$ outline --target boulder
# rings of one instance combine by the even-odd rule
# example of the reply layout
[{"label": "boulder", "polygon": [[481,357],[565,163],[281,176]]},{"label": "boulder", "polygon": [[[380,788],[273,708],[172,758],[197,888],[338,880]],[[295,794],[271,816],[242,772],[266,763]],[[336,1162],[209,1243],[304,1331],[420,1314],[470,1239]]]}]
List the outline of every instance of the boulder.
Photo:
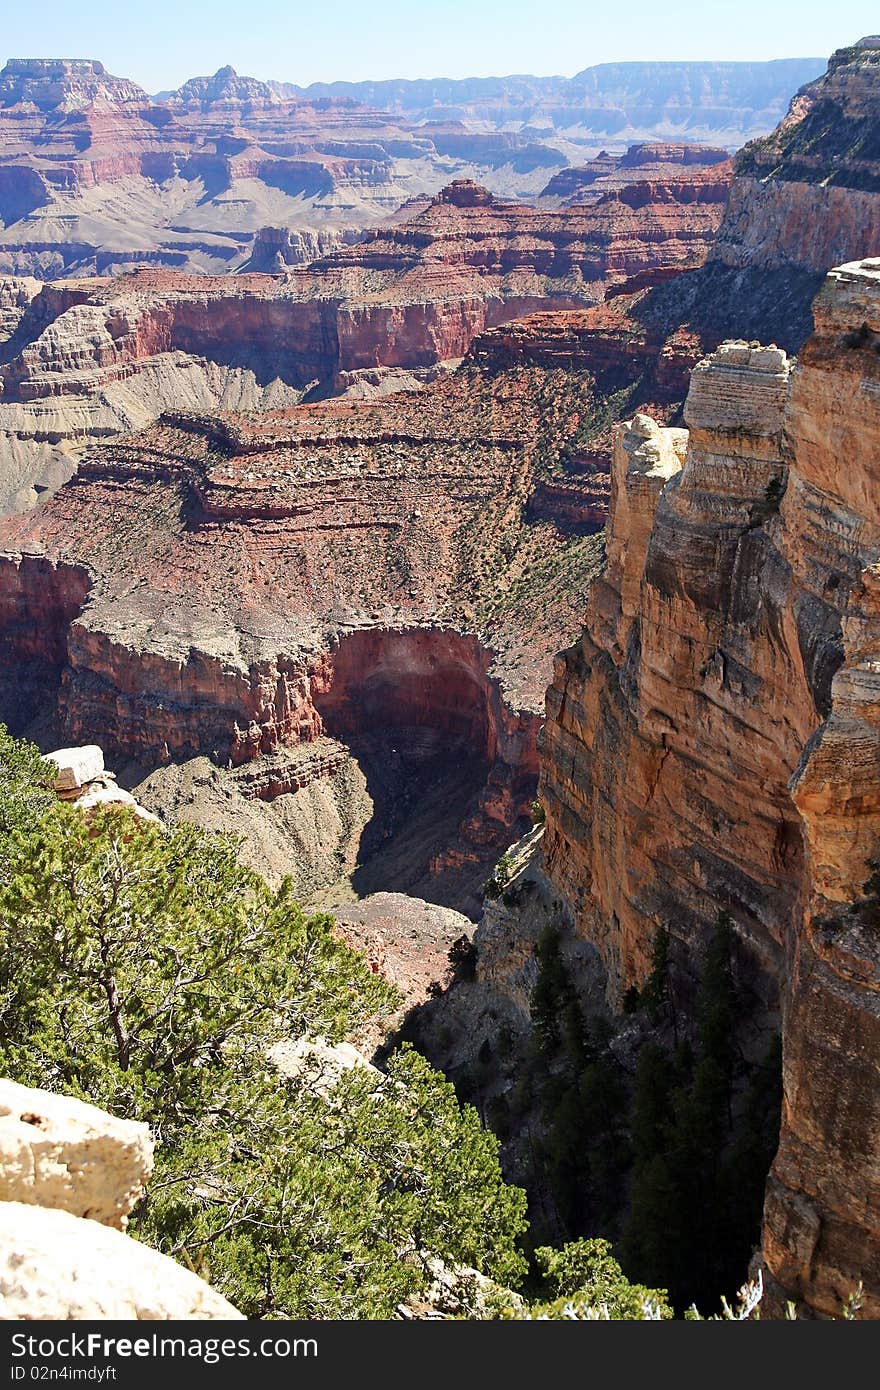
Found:
[{"label": "boulder", "polygon": [[56,1208],[123,1230],[132,1207],[140,1197],[152,1169],[152,1144],[147,1124],[120,1119],[80,1100],[22,1086],[8,1080],[0,1080],[0,1201]]},{"label": "boulder", "polygon": [[9,1202],[0,1207],[0,1318],[7,1320],[98,1320],[241,1319],[243,1315],[195,1274],[176,1264],[173,1260],[115,1230],[66,1212]]},{"label": "boulder", "polygon": [[56,792],[76,791],[102,774],[104,770],[104,759],[102,749],[96,745],[83,746],[58,750],[46,755],[47,761],[53,763],[57,769],[54,783]]}]

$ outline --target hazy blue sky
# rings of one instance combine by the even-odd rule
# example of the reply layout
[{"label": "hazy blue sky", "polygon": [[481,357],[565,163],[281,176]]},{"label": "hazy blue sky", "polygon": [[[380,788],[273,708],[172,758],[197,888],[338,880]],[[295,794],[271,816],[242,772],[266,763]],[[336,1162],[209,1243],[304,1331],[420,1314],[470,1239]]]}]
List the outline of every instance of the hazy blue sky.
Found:
[{"label": "hazy blue sky", "polygon": [[248,75],[297,82],[363,78],[572,73],[602,61],[662,59],[754,59],[823,55],[880,28],[880,9],[866,0],[657,0],[608,0],[604,5],[586,0],[434,0],[328,0],[303,4],[298,0],[29,0],[3,0],[0,27],[0,57],[47,56],[96,57],[115,73],[135,79],[150,91],[174,87],[190,76],[212,72],[227,62]]}]

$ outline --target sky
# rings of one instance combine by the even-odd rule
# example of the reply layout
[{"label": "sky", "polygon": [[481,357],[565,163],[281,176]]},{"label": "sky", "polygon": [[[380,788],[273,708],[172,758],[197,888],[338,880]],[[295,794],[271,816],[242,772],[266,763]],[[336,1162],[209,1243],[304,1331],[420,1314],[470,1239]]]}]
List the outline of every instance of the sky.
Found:
[{"label": "sky", "polygon": [[314,81],[502,75],[521,73],[571,75],[585,67],[606,61],[696,59],[762,59],[823,56],[880,28],[877,0],[634,0],[613,0],[601,7],[587,0],[445,0],[428,5],[417,0],[336,0],[323,4],[298,0],[40,0],[29,4],[0,0],[0,61],[12,57],[87,57],[100,59],[112,73],[134,79],[151,92],[177,87],[190,76],[212,73],[228,62],[243,74],[307,85]]}]

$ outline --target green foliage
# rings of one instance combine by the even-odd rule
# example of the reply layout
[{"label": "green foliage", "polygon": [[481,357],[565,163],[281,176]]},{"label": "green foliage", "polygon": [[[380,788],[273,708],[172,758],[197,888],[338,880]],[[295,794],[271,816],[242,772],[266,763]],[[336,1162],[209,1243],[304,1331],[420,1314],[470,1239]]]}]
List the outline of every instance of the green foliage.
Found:
[{"label": "green foliage", "polygon": [[207,1277],[249,1317],[391,1317],[399,1301],[427,1287],[426,1254],[516,1283],[525,1270],[516,1242],[525,1228],[525,1194],[502,1181],[496,1138],[482,1129],[475,1110],[460,1106],[451,1085],[409,1049],[394,1054],[384,1075],[360,1065],[330,1081],[302,1072],[286,1081],[267,1060],[272,1045],[306,1034],[334,1041],[398,1001],[395,992],[334,936],[330,917],[303,915],[287,882],[276,892],[237,862],[235,841],[186,826],[168,832],[115,807],[95,810],[87,819],[77,809],[53,804],[41,820],[25,789],[29,772],[40,772],[27,749],[20,756],[23,813],[10,810],[0,844],[8,868],[0,883],[0,1070],[17,1081],[73,1094],[150,1125],[158,1142],[156,1172],[129,1229]]},{"label": "green foliage", "polygon": [[291,1086],[249,1096],[238,1143],[230,1147],[228,1133],[183,1147],[170,1180],[160,1171],[140,1222],[140,1231],[159,1247],[186,1258],[251,1317],[389,1318],[400,1301],[424,1288],[424,1259],[430,1252],[451,1264],[472,1266],[502,1281],[518,1283],[525,1268],[514,1242],[524,1228],[525,1194],[502,1181],[496,1139],[482,1129],[473,1108],[460,1108],[452,1087],[408,1047],[391,1058],[386,1077],[361,1067],[344,1073],[324,1098],[308,1086]]},{"label": "green foliage", "polygon": [[546,813],[544,808],[539,800],[536,799],[531,802],[530,813],[533,825],[536,826],[543,825],[546,820]]},{"label": "green foliage", "polygon": [[573,993],[561,954],[561,934],[558,928],[551,925],[546,928],[539,939],[535,953],[537,968],[537,979],[530,998],[530,1014],[533,1028],[540,1047],[545,1056],[553,1056],[561,1043],[561,1016],[573,999]]},{"label": "green foliage", "polygon": [[[630,1283],[612,1253],[608,1242],[601,1239],[586,1239],[568,1243],[560,1249],[540,1246],[535,1252],[535,1261],[541,1273],[549,1295],[549,1301],[532,1309],[531,1316],[555,1318],[583,1314],[584,1309],[604,1310],[610,1320],[644,1320],[647,1308],[656,1310],[661,1318],[668,1319],[673,1315],[664,1290]],[[567,1311],[565,1304],[573,1304],[573,1311]]]},{"label": "green foliage", "polygon": [[210,1102],[216,1071],[235,1072],[250,1065],[277,1039],[317,1031],[334,1040],[394,1001],[391,992],[358,955],[334,941],[328,916],[305,918],[293,898],[289,880],[274,895],[257,876],[237,863],[235,841],[184,826],[169,832],[115,807],[97,808],[87,820],[76,808],[59,805],[31,832],[17,831],[5,841],[9,869],[0,893],[0,1067],[28,1084],[72,1091],[123,1114],[148,1119],[161,1139]]},{"label": "green foliage", "polygon": [[667,1010],[670,1002],[669,952],[670,938],[668,928],[662,927],[655,934],[652,946],[652,961],[651,970],[639,997],[640,1006],[646,1008],[653,1022],[658,1022]]},{"label": "green foliage", "polygon": [[[0,723],[0,855],[2,855],[4,841],[12,832],[29,828],[37,824],[49,807],[56,803],[52,790],[54,777],[51,767],[43,758],[35,744],[11,738],[4,724]],[[0,858],[0,870],[6,867]]]},{"label": "green foliage", "polygon": [[508,853],[504,853],[495,865],[492,876],[487,880],[483,887],[483,895],[491,899],[496,899],[500,897],[513,876],[515,865],[512,856]]},{"label": "green foliage", "polygon": [[624,1014],[630,1015],[638,1011],[641,1005],[641,996],[637,986],[631,984],[624,993],[622,999],[622,1007]]},{"label": "green foliage", "polygon": [[741,1008],[732,971],[733,923],[724,911],[718,917],[701,974],[695,1006],[696,1052],[685,1041],[671,1060],[662,1048],[649,1044],[642,1048],[633,1092],[630,1131],[634,1159],[628,1211],[621,1248],[622,1264],[631,1277],[667,1284],[676,1307],[702,1305],[736,1289],[759,1235],[765,1178],[778,1140],[781,1097],[781,1056],[776,1039],[763,1062],[753,1070],[740,1113],[735,1120],[732,1105],[736,1075],[734,1039]]},{"label": "green foliage", "polygon": [[448,958],[457,979],[464,981],[471,981],[475,978],[477,958],[476,946],[470,938],[463,934],[451,946],[448,953]]}]

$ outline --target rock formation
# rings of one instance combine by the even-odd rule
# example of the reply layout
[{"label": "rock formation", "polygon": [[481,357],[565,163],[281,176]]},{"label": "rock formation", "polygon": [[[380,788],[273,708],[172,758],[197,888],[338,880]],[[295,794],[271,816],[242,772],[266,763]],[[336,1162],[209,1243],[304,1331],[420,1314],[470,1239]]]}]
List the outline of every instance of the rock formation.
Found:
[{"label": "rock formation", "polygon": [[666,141],[644,141],[629,147],[624,154],[615,156],[603,151],[584,165],[567,167],[554,175],[541,192],[540,199],[558,206],[597,202],[606,193],[619,190],[635,183],[675,184],[687,186],[679,195],[680,199],[702,197],[724,202],[732,172],[729,152],[724,148]]},{"label": "rock formation", "polygon": [[87,812],[98,806],[113,805],[126,807],[140,818],[160,823],[158,818],[139,804],[136,798],[116,783],[116,774],[105,769],[102,749],[95,744],[82,747],[57,750],[45,756],[55,769],[54,789],[59,800],[75,805],[82,811]]},{"label": "rock formation", "polygon": [[286,270],[283,275],[191,276],[148,270],[110,280],[58,282],[32,295],[32,282],[3,281],[0,303],[9,302],[10,337],[0,347],[0,437],[11,455],[0,483],[0,505],[9,510],[31,504],[67,479],[84,440],[138,428],[165,409],[259,408],[292,404],[304,391],[381,390],[385,373],[396,370],[427,370],[466,353],[476,332],[532,310],[596,302],[629,275],[700,264],[721,218],[724,183],[707,183],[713,198],[694,201],[685,183],[639,185],[612,192],[593,207],[544,211],[502,202],[467,180],[453,183],[414,215],[306,266]]},{"label": "rock formation", "polygon": [[493,126],[550,141],[557,135],[576,147],[614,141],[616,148],[633,141],[666,138],[709,141],[733,148],[773,127],[783,114],[792,92],[818,75],[824,66],[822,59],[809,58],[766,62],[627,62],[602,64],[584,69],[571,78],[522,76],[450,79],[317,83],[306,89],[280,83],[278,89],[295,96],[351,98],[415,121],[457,119],[486,128]]},{"label": "rock formation", "polygon": [[238,1318],[241,1314],[204,1282],[170,1259],[122,1234],[129,1214],[152,1171],[153,1151],[147,1125],[119,1119],[78,1100],[0,1080],[0,1316],[8,1320]]},{"label": "rock formation", "polygon": [[571,80],[522,78],[440,83],[317,84],[309,90],[242,77],[229,66],[152,99],[134,83],[111,76],[96,60],[10,59],[0,75],[0,270],[46,278],[104,271],[147,263],[214,272],[241,265],[262,226],[329,232],[372,225],[414,194],[432,194],[453,176],[479,177],[501,195],[533,196],[583,148],[603,139],[620,153],[628,140],[709,140],[730,150],[773,128],[793,91],[820,71],[818,60],[749,64],[621,64],[586,70]]},{"label": "rock formation", "polygon": [[785,1099],[780,1146],[768,1186],[763,1245],[772,1301],[791,1296],[819,1315],[831,1316],[862,1279],[867,1317],[880,1313],[877,1134],[880,1106],[876,928],[867,927],[860,904],[877,850],[874,652],[880,636],[871,595],[880,519],[873,497],[880,316],[880,262],[866,260],[831,271],[814,305],[815,331],[795,367],[780,349],[728,342],[695,370],[685,412],[689,435],[638,417],[622,430],[615,449],[607,569],[591,593],[584,636],[558,659],[542,739],[542,798],[547,810],[545,861],[555,886],[566,898],[579,929],[603,954],[613,998],[645,978],[656,929],[669,927],[676,966],[686,976],[719,909],[727,909],[736,923],[738,964],[772,1012],[781,995]]},{"label": "rock formation", "polygon": [[0,1201],[56,1208],[124,1231],[129,1212],[140,1197],[152,1170],[152,1146],[147,1125],[116,1119],[97,1108],[74,1098],[33,1090],[4,1079],[0,1083]]},{"label": "rock formation", "polygon": [[416,192],[432,194],[454,175],[492,177],[497,191],[521,196],[539,190],[551,171],[568,162],[565,153],[517,134],[480,134],[451,122],[419,127],[346,99],[282,97],[271,86],[224,69],[154,100],[133,83],[108,75],[100,63],[86,60],[11,60],[0,74],[0,271],[48,277],[102,273],[146,263],[200,271],[233,269],[249,257],[256,232],[268,225],[325,233],[373,225]]},{"label": "rock formation", "polygon": [[[206,791],[266,803],[320,782],[361,800],[349,749],[363,765],[373,801],[385,801],[389,817],[372,816],[376,853],[411,822],[400,809],[433,786],[447,841],[411,833],[398,880],[359,885],[362,892],[393,885],[431,898],[448,884],[454,902],[470,901],[503,842],[526,816],[537,776],[535,741],[551,654],[574,630],[596,560],[598,540],[528,512],[534,484],[589,416],[590,380],[584,375],[530,368],[489,375],[469,366],[416,392],[356,402],[341,400],[248,416],[172,417],[129,440],[90,451],[76,479],[37,510],[4,523],[0,611],[4,663],[2,713],[19,730],[41,706],[60,717],[59,739],[79,744],[99,741],[118,765],[134,757],[144,773],[164,764],[208,757],[229,777]],[[340,871],[361,831],[332,793]]]},{"label": "rock formation", "polygon": [[734,159],[734,177],[727,210],[705,267],[656,292],[648,312],[671,329],[689,321],[710,349],[726,336],[774,338],[790,351],[797,351],[811,330],[809,306],[826,271],[833,265],[875,254],[880,248],[880,174],[871,138],[880,114],[880,54],[870,39],[835,52],[824,75],[795,94],[786,117],[772,134],[745,147]]}]

